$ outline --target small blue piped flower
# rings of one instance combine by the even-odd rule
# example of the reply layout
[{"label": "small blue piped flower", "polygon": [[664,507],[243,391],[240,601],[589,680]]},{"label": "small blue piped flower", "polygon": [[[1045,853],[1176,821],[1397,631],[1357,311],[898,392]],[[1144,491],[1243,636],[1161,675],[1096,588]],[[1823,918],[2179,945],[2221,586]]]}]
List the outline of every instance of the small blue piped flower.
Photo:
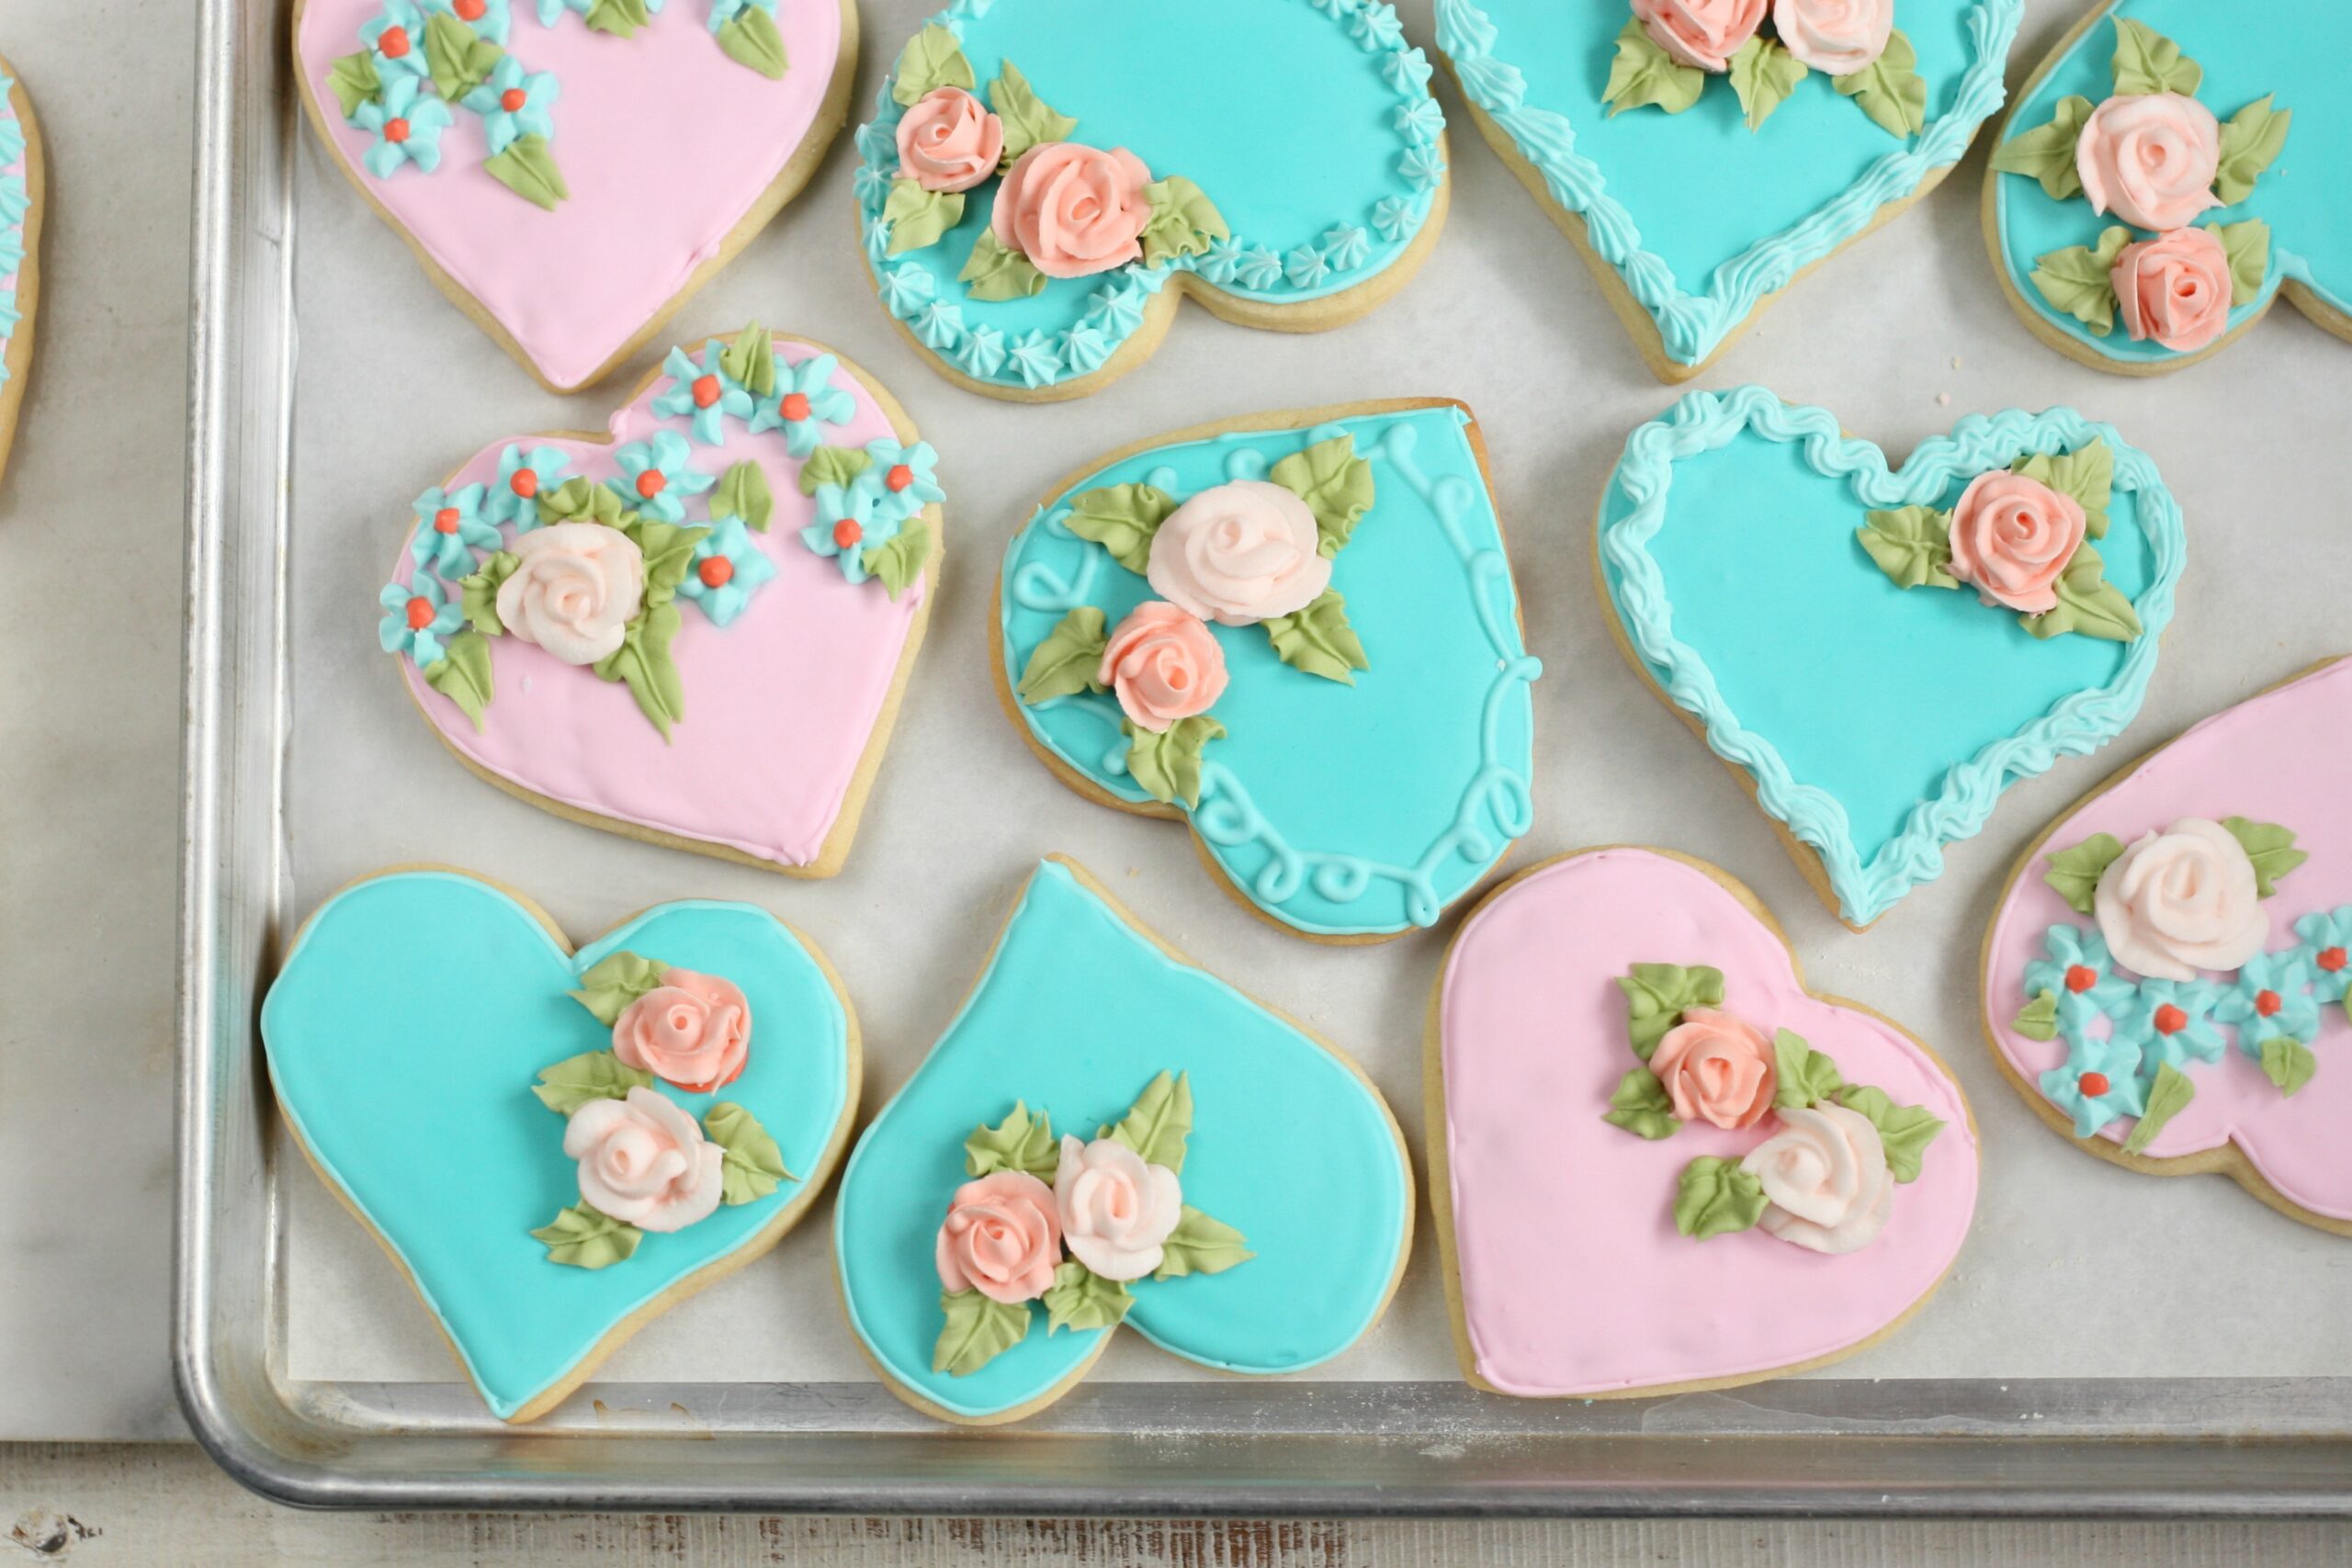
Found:
[{"label": "small blue piped flower", "polygon": [[413,504],[418,525],[409,546],[413,561],[444,578],[455,579],[471,573],[475,565],[474,549],[496,550],[501,543],[498,529],[481,513],[486,487],[478,483],[449,491],[437,485],[423,492]]},{"label": "small blue piped flower", "polygon": [[876,168],[897,169],[899,157],[896,137],[898,119],[903,112],[886,85],[880,93],[876,118],[858,130],[854,139],[863,162]]},{"label": "small blue piped flower", "polygon": [[843,578],[852,584],[863,583],[869,576],[863,564],[864,552],[894,537],[899,530],[899,522],[877,512],[877,491],[855,485],[820,484],[816,490],[817,521],[800,530],[801,542],[816,554],[835,558]]},{"label": "small blue piped flower", "polygon": [[26,177],[22,175],[0,175],[0,222],[13,225],[24,222],[29,212],[29,198]]},{"label": "small blue piped flower", "polygon": [[605,481],[626,504],[645,515],[673,525],[684,521],[684,499],[708,490],[716,481],[715,477],[695,471],[687,465],[691,451],[686,439],[672,430],[655,431],[648,440],[625,444],[615,451],[615,460],[623,471],[621,478]]},{"label": "small blue piped flower", "polygon": [[1426,188],[1435,186],[1443,176],[1446,167],[1442,153],[1433,145],[1409,147],[1399,160],[1399,172],[1417,187]]},{"label": "small blue piped flower", "polygon": [[740,615],[758,588],[775,576],[776,567],[754,543],[740,516],[718,520],[695,547],[689,570],[676,590],[679,596],[694,601],[714,625],[724,627]]},{"label": "small blue piped flower", "polygon": [[1236,271],[1237,281],[1245,288],[1261,292],[1271,290],[1279,285],[1283,275],[1283,265],[1281,256],[1272,249],[1254,245],[1244,254]]},{"label": "small blue piped flower", "polygon": [[888,437],[869,442],[864,449],[870,462],[853,482],[853,488],[866,491],[875,496],[874,515],[889,520],[894,534],[898,525],[913,516],[923,505],[943,501],[945,496],[935,477],[936,454],[928,443],[919,441],[910,447]]},{"label": "small blue piped flower", "polygon": [[1432,73],[1432,67],[1421,49],[1416,48],[1391,52],[1382,63],[1384,75],[1390,87],[1400,94],[1418,95],[1425,91]]},{"label": "small blue piped flower", "polygon": [[1355,16],[1350,26],[1351,36],[1364,50],[1393,49],[1403,41],[1403,30],[1394,9],[1381,0],[1371,0]]},{"label": "small blue piped flower", "polygon": [[2048,959],[2031,961],[2024,967],[2023,983],[2029,1001],[2046,989],[2055,996],[2060,1022],[2077,1033],[2100,1015],[2119,1020],[2128,1013],[2138,990],[2132,982],[2111,974],[2112,960],[2106,942],[2097,932],[2060,923],[2050,928],[2043,942]]},{"label": "small blue piped flower", "polygon": [[887,220],[877,217],[867,221],[863,230],[863,243],[868,261],[878,269],[888,265],[890,235],[890,224]]},{"label": "small blue piped flower", "polygon": [[2237,1026],[2237,1044],[2246,1055],[2259,1059],[2261,1043],[2281,1036],[2308,1043],[2318,1032],[2318,1007],[2306,988],[2308,977],[2298,950],[2289,949],[2275,953],[2255,954],[2240,967],[2234,983],[2223,989],[2212,1010],[2215,1021]]},{"label": "small blue piped flower", "polygon": [[1373,216],[1374,226],[1385,239],[1393,242],[1403,240],[1414,226],[1417,211],[1415,204],[1403,198],[1388,196],[1375,205]]},{"label": "small blue piped flower", "polygon": [[537,0],[536,9],[537,18],[543,27],[554,27],[567,9],[584,17],[593,7],[595,0]]},{"label": "small blue piped flower", "polygon": [[1123,341],[1141,326],[1143,291],[1111,283],[1090,296],[1087,321],[1095,327],[1116,340]]},{"label": "small blue piped flower", "polygon": [[[426,17],[423,7],[413,0],[383,0],[383,8],[357,29],[360,40],[374,52],[374,62],[379,81],[389,83],[395,75],[424,80],[431,72],[424,51]],[[401,34],[398,55],[387,54],[382,46],[385,34],[398,28]]]},{"label": "small blue piped flower", "polygon": [[1333,269],[1342,271],[1351,270],[1362,265],[1369,254],[1369,237],[1363,230],[1353,225],[1341,223],[1325,231],[1323,238],[1324,256]]},{"label": "small blue piped flower", "polygon": [[1001,331],[986,323],[971,327],[956,356],[957,367],[967,374],[980,379],[990,379],[1001,369],[1006,355]]},{"label": "small blue piped flower", "polygon": [[2117,1117],[2143,1115],[2146,1107],[2140,1075],[2140,1050],[2123,1039],[2085,1039],[2072,1044],[2065,1065],[2040,1074],[2040,1086],[2044,1096],[2073,1117],[2077,1137],[2092,1137]]},{"label": "small blue piped flower", "polygon": [[1050,383],[1058,378],[1061,367],[1057,350],[1043,331],[1034,329],[1013,342],[1010,360],[1027,388],[1035,389]]},{"label": "small blue piped flower", "polygon": [[[483,516],[494,524],[513,523],[519,532],[529,531],[539,525],[538,499],[560,483],[569,461],[563,453],[551,446],[541,446],[526,452],[519,445],[509,443],[502,453],[496,480],[491,485],[481,509]],[[526,471],[533,477],[518,489],[515,481],[518,474]]]},{"label": "small blue piped flower", "polygon": [[756,410],[756,400],[751,392],[721,367],[727,345],[715,339],[707,341],[699,365],[680,347],[672,347],[663,364],[663,373],[672,378],[671,387],[654,396],[650,405],[656,413],[671,417],[690,416],[694,439],[705,446],[719,446],[725,439],[725,420],[729,416],[749,423]]},{"label": "small blue piped flower", "polygon": [[1212,241],[1208,248],[1197,257],[1195,270],[1204,279],[1220,285],[1231,282],[1240,268],[1244,247],[1240,241],[1228,237],[1224,239]]},{"label": "small blue piped flower", "polygon": [[895,317],[901,319],[910,317],[933,298],[936,288],[936,280],[928,269],[913,264],[907,264],[882,271],[878,277],[878,291],[884,307]]},{"label": "small blue piped flower", "polygon": [[13,166],[24,162],[27,151],[27,141],[21,122],[13,118],[0,119],[0,166]]},{"label": "small blue piped flower", "polygon": [[440,163],[440,136],[454,118],[446,105],[429,90],[424,78],[408,74],[386,81],[379,97],[357,106],[352,123],[376,136],[361,161],[376,177],[388,179],[404,164],[413,164],[422,172],[431,173]]},{"label": "small blue piped flower", "polygon": [[1107,361],[1113,351],[1113,344],[1098,327],[1083,321],[1074,325],[1059,335],[1057,345],[1061,357],[1074,373],[1083,375],[1098,369]]},{"label": "small blue piped flower", "polygon": [[747,428],[753,434],[780,429],[785,433],[787,450],[793,457],[805,460],[823,441],[824,426],[844,424],[855,415],[855,400],[850,392],[832,384],[839,362],[834,355],[820,354],[793,364],[778,355],[775,363],[775,385],[771,396],[757,402]]},{"label": "small blue piped flower", "polygon": [[886,201],[892,176],[888,171],[862,163],[853,172],[853,195],[862,207],[876,205]]},{"label": "small blue piped flower", "polygon": [[511,0],[470,0],[461,7],[458,0],[424,0],[428,9],[451,15],[467,23],[476,34],[503,47],[508,43],[511,30]]},{"label": "small blue piped flower", "polygon": [[712,0],[707,25],[714,35],[746,10],[756,9],[763,11],[774,17],[776,0]]},{"label": "small blue piped flower", "polygon": [[2116,1022],[2115,1038],[2130,1042],[2139,1052],[2143,1089],[2152,1085],[2161,1065],[2185,1071],[2190,1058],[2209,1064],[2220,1062],[2226,1049],[2225,1042],[2208,1016],[2220,998],[2217,988],[2206,983],[2151,979],[2141,982],[2136,1000]]},{"label": "small blue piped flower", "polygon": [[441,640],[457,633],[465,624],[461,606],[449,601],[439,581],[430,572],[417,571],[411,584],[389,583],[379,592],[379,604],[387,613],[379,622],[379,641],[386,653],[404,654],[421,670],[430,669],[446,656]]},{"label": "small blue piped flower", "polygon": [[2316,999],[2322,1002],[2342,1002],[2352,987],[2352,906],[2345,906],[2329,912],[2315,912],[2296,921],[2293,930],[2308,950],[2305,973]]},{"label": "small blue piped flower", "polygon": [[956,304],[935,299],[922,307],[910,321],[910,326],[922,344],[936,352],[945,352],[953,349],[964,333],[962,308]]},{"label": "small blue piped flower", "polygon": [[1432,143],[1444,129],[1443,113],[1433,98],[1419,97],[1401,104],[1395,111],[1392,121],[1394,128],[1416,143]]},{"label": "small blue piped flower", "polygon": [[483,83],[464,96],[463,105],[482,118],[489,152],[493,156],[503,152],[520,137],[530,133],[550,139],[554,136],[554,123],[549,110],[560,96],[560,82],[551,73],[526,73],[517,58],[510,54],[502,58]]}]

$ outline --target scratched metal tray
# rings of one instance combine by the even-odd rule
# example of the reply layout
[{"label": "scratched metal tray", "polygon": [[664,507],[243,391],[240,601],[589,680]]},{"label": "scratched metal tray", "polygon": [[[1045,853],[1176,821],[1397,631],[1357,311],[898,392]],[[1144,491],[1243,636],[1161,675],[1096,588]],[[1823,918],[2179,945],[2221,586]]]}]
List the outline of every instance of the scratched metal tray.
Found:
[{"label": "scratched metal tray", "polygon": [[[292,104],[283,44],[286,0],[201,0],[189,486],[177,1241],[174,1355],[180,1396],[196,1436],[241,1483],[279,1500],[317,1506],[1139,1514],[2312,1514],[2352,1512],[2352,1379],[2083,1380],[1808,1379],[1713,1395],[1600,1404],[1521,1402],[1476,1394],[1455,1382],[1090,1383],[1015,1432],[948,1432],[909,1412],[876,1382],[593,1382],[543,1424],[503,1428],[461,1382],[332,1382],[289,1375],[285,1347],[288,1184],[312,1180],[277,1141],[254,1031],[257,1001],[291,919],[286,800],[295,626],[288,592],[296,364]],[[2352,1323],[2339,1291],[2333,1321],[2310,1325],[2341,1340]]]}]

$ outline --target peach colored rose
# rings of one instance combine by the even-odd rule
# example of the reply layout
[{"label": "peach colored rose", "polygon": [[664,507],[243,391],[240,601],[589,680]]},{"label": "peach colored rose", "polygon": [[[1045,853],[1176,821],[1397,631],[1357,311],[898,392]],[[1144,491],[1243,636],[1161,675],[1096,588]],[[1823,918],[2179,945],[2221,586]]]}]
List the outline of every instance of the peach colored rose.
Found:
[{"label": "peach colored rose", "polygon": [[2215,116],[2195,98],[2174,93],[2111,96],[2091,112],[2076,145],[2077,173],[2093,209],[2141,229],[2165,231],[2185,227],[2199,214],[2221,204],[2211,188],[2218,171],[2220,130]]},{"label": "peach colored rose", "polygon": [[1171,604],[1148,600],[1133,609],[1109,637],[1097,679],[1114,691],[1125,715],[1140,728],[1162,733],[1176,720],[1206,712],[1227,687],[1227,670],[1220,643],[1202,620]]},{"label": "peach colored rose", "polygon": [[681,1107],[652,1088],[631,1088],[625,1100],[595,1099],[579,1107],[569,1119],[563,1143],[565,1155],[579,1161],[578,1184],[582,1200],[607,1215],[649,1232],[671,1233],[708,1216],[721,1198],[723,1151],[706,1139],[698,1123]]},{"label": "peach colored rose", "polygon": [[626,625],[641,608],[644,577],[643,557],[636,543],[614,528],[596,523],[563,522],[520,534],[509,547],[519,562],[496,593],[496,614],[509,634],[522,641],[537,644],[566,664],[589,665],[614,652],[624,639]]},{"label": "peach colored rose", "polygon": [[1758,1178],[1770,1202],[1758,1225],[1779,1239],[1822,1253],[1841,1254],[1856,1251],[1876,1238],[1891,1213],[1894,1183],[1876,1126],[1865,1116],[1845,1107],[1824,1103],[1811,1108],[1790,1108],[1779,1112],[1783,1128],[1742,1159],[1740,1169]]},{"label": "peach colored rose", "polygon": [[1717,74],[1726,71],[1729,59],[1756,34],[1765,17],[1768,0],[1632,0],[1632,10],[1654,42],[1679,62]]},{"label": "peach colored rose", "polygon": [[1743,1129],[1755,1123],[1771,1108],[1777,1083],[1776,1057],[1771,1043],[1755,1027],[1728,1013],[1702,1008],[1685,1009],[1681,1021],[1661,1037],[1647,1064],[1670,1098],[1675,1115],[1684,1120],[1702,1120],[1724,1129]]},{"label": "peach colored rose", "polygon": [[2055,584],[2086,536],[2086,517],[2078,501],[2030,478],[2004,469],[1980,475],[1966,487],[1951,516],[1951,574],[1978,590],[1982,603],[2032,614],[2044,613],[2056,605]]},{"label": "peach colored rose", "polygon": [[2259,900],[2256,877],[2246,850],[2226,828],[2207,818],[2177,819],[2161,834],[2151,830],[2105,868],[2094,894],[2094,912],[2114,960],[2149,978],[2192,982],[2199,968],[2227,973],[2263,950],[2270,934],[2270,917]]},{"label": "peach colored rose", "polygon": [[1834,76],[1850,74],[1877,60],[1888,45],[1894,23],[1894,0],[1773,0],[1773,22],[1781,42],[1793,57],[1807,67]]},{"label": "peach colored rose", "polygon": [[905,111],[895,130],[902,176],[912,179],[926,191],[960,192],[979,185],[994,172],[1002,152],[1003,131],[1001,120],[967,90],[946,85],[929,92]]},{"label": "peach colored rose", "polygon": [[2152,338],[2169,349],[2186,352],[2204,347],[2221,337],[2227,328],[2233,291],[2227,255],[2219,239],[2203,228],[2184,228],[2128,245],[2120,254],[2109,276],[2121,321],[2134,342]]},{"label": "peach colored rose", "polygon": [[1016,1303],[1038,1298],[1051,1283],[1061,1257],[1062,1233],[1053,1190],[1032,1174],[1004,1169],[958,1187],[936,1240],[936,1267],[944,1289],[953,1292],[973,1288],[999,1303]]},{"label": "peach colored rose", "polygon": [[1331,562],[1318,554],[1319,537],[1314,514],[1295,494],[1281,486],[1261,480],[1236,480],[1203,491],[1181,505],[1156,531],[1148,554],[1146,576],[1154,592],[1186,613],[1229,626],[1243,626],[1297,611],[1319,597],[1330,582]]},{"label": "peach colored rose", "polygon": [[1099,1277],[1118,1282],[1136,1280],[1152,1272],[1162,1262],[1164,1242],[1181,1218],[1182,1203],[1179,1177],[1166,1167],[1147,1164],[1137,1153],[1111,1138],[1099,1138],[1089,1144],[1067,1134],[1062,1141],[1054,1190],[1065,1241],[1071,1255]]},{"label": "peach colored rose", "polygon": [[632,1001],[616,1021],[613,1032],[614,1053],[627,1066],[648,1071],[693,1092],[708,1092],[736,1079],[746,1066],[751,1023],[749,1006],[740,988],[726,979],[675,967],[665,970],[659,987]]},{"label": "peach colored rose", "polygon": [[1143,163],[1125,148],[1107,151],[1071,142],[1052,142],[1030,147],[1008,170],[997,192],[990,221],[998,240],[1023,253],[1039,271],[1052,277],[1074,277],[1102,272],[1140,258],[1139,238],[1150,214],[1146,190],[1152,177]]}]

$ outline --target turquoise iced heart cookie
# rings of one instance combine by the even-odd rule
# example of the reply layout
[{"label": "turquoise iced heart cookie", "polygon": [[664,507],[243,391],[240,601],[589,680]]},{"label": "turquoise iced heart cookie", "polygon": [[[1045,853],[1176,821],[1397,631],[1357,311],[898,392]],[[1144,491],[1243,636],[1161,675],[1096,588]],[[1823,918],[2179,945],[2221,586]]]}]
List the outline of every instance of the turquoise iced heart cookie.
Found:
[{"label": "turquoise iced heart cookie", "polygon": [[[1749,85],[1736,61],[1730,80],[1666,64],[1646,71],[1664,89],[1678,78],[1691,95],[1678,113],[1635,91],[1610,96],[1644,45],[1640,29],[1623,49],[1631,12],[1616,0],[1437,0],[1437,39],[1486,137],[1588,256],[1656,373],[1673,381],[1702,371],[1775,292],[1939,181],[2003,99],[2003,70],[2024,0],[1896,0],[1893,21],[1917,79],[1909,116],[1823,71],[1804,71],[1753,130],[1743,118]],[[1882,113],[1910,129],[1899,137],[1875,118]],[[1905,52],[1892,48],[1880,61],[1892,68]],[[1776,43],[1770,51],[1784,66],[1794,63]]]},{"label": "turquoise iced heart cookie", "polygon": [[[2179,508],[2148,457],[2071,410],[1968,417],[1891,471],[1879,447],[1844,435],[1829,412],[1787,405],[1758,387],[1690,395],[1632,434],[1602,501],[1597,543],[1601,589],[1617,615],[1623,651],[1751,788],[1832,908],[1859,930],[1942,869],[1942,847],[1979,830],[2008,784],[2111,741],[2137,714],[2169,618],[2186,547]],[[2048,520],[2075,508],[2059,556],[2036,570],[2037,546],[2005,546],[1996,538],[2018,496],[2033,496]],[[2030,581],[2057,601],[2044,620],[1990,599],[1985,581],[2019,599]]]},{"label": "turquoise iced heart cookie", "polygon": [[[1103,1321],[1103,1302],[1157,1346],[1218,1371],[1267,1374],[1305,1371],[1343,1352],[1374,1325],[1392,1292],[1410,1247],[1414,1186],[1399,1133],[1379,1092],[1334,1050],[1189,962],[1136,923],[1075,863],[1053,857],[1038,866],[973,989],[931,1055],[862,1135],[845,1168],[834,1218],[839,1280],[853,1328],[895,1393],[934,1416],[975,1425],[1018,1419],[1068,1391],[1106,1347],[1114,1326],[1054,1326]],[[1114,1176],[1129,1147],[1169,1175],[1141,1187],[1150,1202],[1181,1201],[1184,1220],[1165,1242],[1113,1268],[1097,1222],[1085,1238],[1047,1213],[1102,1209],[1062,1168],[1066,1156],[1035,1122],[1049,1117],[1053,1134],[1096,1142],[1087,1158]],[[988,1227],[995,1275],[1042,1272],[988,1299],[943,1230],[952,1207]],[[991,1213],[974,1213],[966,1185],[984,1180],[1004,1189]],[[1080,1260],[1128,1277],[1124,1284],[1092,1275]]]},{"label": "turquoise iced heart cookie", "polygon": [[[2352,184],[2345,174],[2352,145],[2352,10],[2332,0],[2274,0],[2254,16],[2187,0],[2116,0],[2094,8],[2035,73],[2000,133],[1985,182],[1984,219],[2005,289],[2020,316],[2042,341],[2093,367],[2135,376],[2172,370],[2220,349],[2259,319],[2280,294],[2331,333],[2352,338]],[[2123,180],[2100,149],[2124,153],[2159,120],[2176,141],[2175,174],[2151,184]],[[2101,198],[2097,209],[2082,177],[2086,151]]]},{"label": "turquoise iced heart cookie", "polygon": [[[1065,782],[1104,805],[1187,819],[1207,860],[1250,908],[1317,939],[1373,941],[1429,925],[1487,874],[1532,822],[1532,683],[1542,667],[1524,649],[1515,592],[1470,414],[1450,400],[1404,400],[1238,420],[1136,445],[1070,477],[1011,541],[999,590],[1001,694],[1035,750]],[[1135,722],[1118,688],[1098,679],[1103,648],[1148,614],[1180,620],[1171,632],[1227,680],[1208,705],[1180,704]],[[1216,559],[1218,496],[1284,490],[1229,520],[1243,530],[1293,517],[1303,533],[1268,546],[1286,567]],[[1290,597],[1252,599],[1251,571],[1306,585]],[[1144,726],[1190,712],[1155,735]]]},{"label": "turquoise iced heart cookie", "polygon": [[[573,953],[541,913],[480,878],[453,871],[399,871],[364,879],[329,899],[304,925],[262,1008],[262,1031],[278,1104],[313,1166],[402,1267],[493,1414],[514,1422],[549,1410],[653,1314],[763,1253],[801,1216],[844,1145],[859,1083],[858,1033],[848,1001],[820,953],[766,911],[742,903],[685,902],[655,907]],[[575,1215],[588,1178],[565,1145],[582,1117],[549,1112],[571,1101],[635,1108],[620,1092],[662,1097],[655,1122],[696,1120],[725,1156],[704,1168],[688,1156],[693,1179],[722,1172],[725,1196],[702,1217],[662,1230],[691,1209],[615,1227]],[[572,992],[624,998],[652,980],[609,981],[623,953],[734,987],[749,1021],[727,1082],[696,1093],[616,1062],[616,1030]]]},{"label": "turquoise iced heart cookie", "polygon": [[1142,361],[1159,342],[1183,293],[1240,324],[1298,331],[1340,324],[1399,289],[1437,237],[1448,192],[1443,114],[1427,89],[1431,67],[1384,0],[956,0],[899,53],[858,137],[857,199],[865,256],[884,308],[938,370],[971,390],[1035,400],[1085,396]]}]

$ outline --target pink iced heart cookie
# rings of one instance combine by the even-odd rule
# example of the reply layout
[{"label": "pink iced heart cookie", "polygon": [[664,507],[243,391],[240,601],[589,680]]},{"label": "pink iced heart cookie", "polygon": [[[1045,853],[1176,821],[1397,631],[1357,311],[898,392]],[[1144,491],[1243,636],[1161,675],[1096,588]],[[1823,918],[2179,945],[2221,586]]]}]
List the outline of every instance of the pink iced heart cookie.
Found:
[{"label": "pink iced heart cookie", "polygon": [[310,119],[345,173],[406,241],[436,283],[551,390],[574,390],[609,374],[802,188],[843,119],[854,70],[858,22],[850,0],[296,0],[295,69]]},{"label": "pink iced heart cookie", "polygon": [[1780,929],[1743,886],[1704,863],[1649,848],[1605,848],[1555,858],[1518,875],[1479,904],[1456,935],[1431,1005],[1428,1086],[1434,1199],[1464,1375],[1476,1387],[1521,1396],[1598,1398],[1726,1387],[1826,1364],[1884,1336],[1919,1308],[1951,1267],[1971,1224],[1979,1179],[1975,1130],[1961,1089],[1933,1053],[1898,1026],[1857,1004],[1808,993]]},{"label": "pink iced heart cookie", "polygon": [[2322,1229],[2352,1236],[2352,1167],[2341,1135],[2352,1101],[2345,1003],[2352,984],[2352,835],[2339,782],[2324,765],[2278,765],[2352,729],[2352,660],[2336,659],[2206,720],[2118,775],[2056,821],[2019,861],[1983,947],[1985,1024],[1998,1066],[2040,1116],[2093,1155],[2152,1174],[2226,1173],[2275,1209]]},{"label": "pink iced heart cookie", "polygon": [[889,395],[830,350],[758,327],[675,350],[611,421],[609,434],[495,440],[410,503],[414,519],[379,598],[378,638],[441,739],[477,774],[556,814],[639,838],[804,875],[832,875],[845,860],[928,620],[942,539],[936,456]]}]

